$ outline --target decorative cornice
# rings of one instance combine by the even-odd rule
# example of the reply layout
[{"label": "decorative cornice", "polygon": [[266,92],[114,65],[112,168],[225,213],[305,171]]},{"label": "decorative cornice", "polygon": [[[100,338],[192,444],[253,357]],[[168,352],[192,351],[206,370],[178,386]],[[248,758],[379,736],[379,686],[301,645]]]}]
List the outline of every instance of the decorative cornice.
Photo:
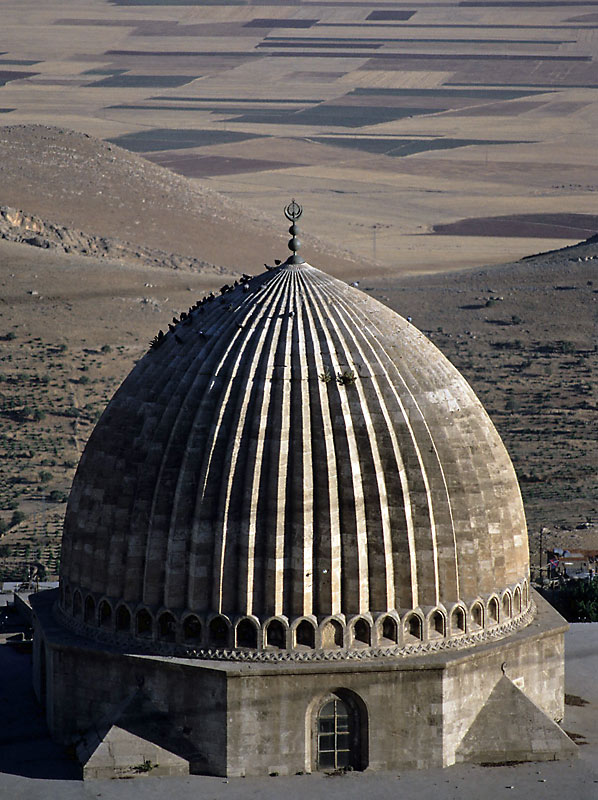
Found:
[{"label": "decorative cornice", "polygon": [[262,663],[372,660],[382,658],[404,658],[464,649],[504,638],[524,628],[531,623],[538,610],[532,600],[524,612],[502,623],[492,625],[482,630],[428,641],[403,645],[311,650],[259,650],[236,648],[195,648],[185,645],[156,641],[144,642],[128,635],[116,634],[91,626],[64,613],[57,602],[54,606],[54,616],[59,623],[78,635],[96,642],[130,653],[205,660]]}]

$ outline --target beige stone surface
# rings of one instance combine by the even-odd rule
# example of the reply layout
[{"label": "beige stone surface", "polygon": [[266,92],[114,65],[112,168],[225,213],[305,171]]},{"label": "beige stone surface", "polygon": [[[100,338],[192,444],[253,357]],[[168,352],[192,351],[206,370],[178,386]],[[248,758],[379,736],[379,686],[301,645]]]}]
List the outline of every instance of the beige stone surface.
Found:
[{"label": "beige stone surface", "polygon": [[[115,396],[92,434],[75,478],[66,516],[62,561],[63,604],[70,615],[108,598],[113,613],[120,600],[133,612],[142,606],[152,612],[222,614],[232,621],[246,615],[262,622],[275,616],[290,620],[311,616],[316,623],[330,615],[365,615],[420,607],[424,617],[430,608],[489,597],[527,578],[527,537],[521,497],[511,462],[488,416],[466,382],[424,335],[379,302],[306,264],[273,270],[201,304],[141,360]],[[526,597],[516,610],[505,600],[505,618],[527,608]]]},{"label": "beige stone surface", "polygon": [[[40,686],[40,669],[50,690],[45,693],[46,713],[52,735],[62,743],[75,742],[92,769],[121,771],[139,764],[143,752],[167,769],[179,769],[184,758],[191,772],[233,776],[311,772],[317,770],[315,720],[328,697],[341,697],[354,708],[353,766],[361,770],[417,769],[451,765],[458,761],[483,762],[499,759],[501,743],[505,761],[571,757],[574,747],[551,720],[562,715],[563,674],[562,641],[566,626],[560,616],[540,598],[534,622],[510,636],[460,651],[438,651],[408,658],[305,663],[249,664],[126,654],[67,632],[51,615],[56,592],[41,593],[32,599],[36,618],[36,655],[33,666]],[[477,726],[487,731],[483,737],[475,733]],[[157,746],[167,752],[159,756]]]}]

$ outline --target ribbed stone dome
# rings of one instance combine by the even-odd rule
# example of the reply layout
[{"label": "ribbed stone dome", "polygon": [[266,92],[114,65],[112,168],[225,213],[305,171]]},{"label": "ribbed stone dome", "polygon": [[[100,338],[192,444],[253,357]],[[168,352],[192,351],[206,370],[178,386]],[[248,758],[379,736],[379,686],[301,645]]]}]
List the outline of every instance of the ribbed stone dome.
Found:
[{"label": "ribbed stone dome", "polygon": [[[142,609],[154,622],[166,613],[168,635],[190,613],[205,625],[218,614],[232,626],[247,618],[262,632],[274,616],[290,628],[301,619],[310,619],[316,627],[329,616],[346,621],[358,616],[369,624],[390,611],[400,628],[404,613],[416,609],[424,625],[430,609],[472,608],[496,596],[496,617],[508,590],[509,617],[527,611],[528,538],[519,488],[510,459],[486,412],[463,377],[421,332],[376,300],[308,265],[285,264],[201,302],[140,360],[113,398],[91,436],[80,463],[68,503],[62,552],[62,606],[65,617],[89,614],[88,624],[113,623],[120,603],[133,615]],[[357,631],[355,642],[374,643]],[[269,644],[261,633],[257,647]],[[131,636],[144,632],[132,624]],[[224,643],[237,646],[230,634]]]}]

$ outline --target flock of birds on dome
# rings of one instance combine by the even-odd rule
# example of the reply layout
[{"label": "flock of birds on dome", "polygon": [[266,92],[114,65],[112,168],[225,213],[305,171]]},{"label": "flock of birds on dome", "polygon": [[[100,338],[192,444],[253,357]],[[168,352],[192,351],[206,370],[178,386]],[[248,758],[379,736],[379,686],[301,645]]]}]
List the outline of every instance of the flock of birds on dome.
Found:
[{"label": "flock of birds on dome", "polygon": [[[150,350],[154,350],[160,347],[166,339],[169,331],[173,336],[176,342],[182,344],[183,340],[176,331],[177,326],[186,326],[191,324],[193,312],[202,312],[205,305],[213,302],[218,298],[222,304],[226,295],[240,286],[246,292],[250,290],[249,283],[253,277],[245,273],[231,285],[225,283],[219,290],[220,297],[213,292],[200,299],[187,310],[180,313],[179,318],[175,316],[169,324],[167,333],[160,329],[150,342]],[[274,266],[264,263],[264,267],[269,271],[275,270],[284,263],[279,259],[274,259]],[[359,281],[353,281],[348,285],[355,287],[359,287]],[[224,310],[231,310],[233,304],[229,304]],[[205,332],[200,330],[197,335],[206,336]],[[290,311],[289,315],[294,317],[294,312]],[[241,322],[238,327],[242,327]]]},{"label": "flock of birds on dome", "polygon": [[[191,324],[193,312],[202,312],[204,306],[215,301],[218,297],[214,292],[210,292],[208,295],[200,299],[189,308],[187,312],[182,311],[177,319],[176,315],[168,326],[169,332],[165,333],[161,328],[155,337],[150,341],[150,349],[154,350],[160,347],[167,338],[167,333],[172,333],[177,343],[182,344],[183,340],[176,332],[177,326],[186,326]],[[249,291],[249,283],[252,276],[243,273],[241,278],[237,280],[231,285],[225,284],[219,289],[220,297],[220,303],[224,302],[225,295],[233,291],[238,287],[242,287],[244,291]],[[203,331],[199,331],[198,335],[205,335]]]},{"label": "flock of birds on dome", "polygon": [[[186,311],[180,312],[179,319],[175,316],[172,321],[168,326],[169,332],[173,334],[175,340],[178,344],[182,344],[183,340],[176,332],[177,325],[189,325],[192,320],[191,315],[195,312],[203,310],[203,306],[216,300],[218,296],[211,291],[207,296],[199,300]],[[249,283],[252,276],[243,273],[242,277],[234,282],[232,285],[226,284],[219,288],[220,298],[220,302],[223,302],[225,295],[238,287],[242,287],[244,291],[249,291]],[[154,350],[160,347],[166,339],[167,335],[161,328],[158,333],[150,342],[150,349]],[[264,263],[264,267],[269,271],[278,268],[283,262],[279,259],[274,259],[275,267]],[[198,335],[205,335],[203,331],[199,331]]]}]

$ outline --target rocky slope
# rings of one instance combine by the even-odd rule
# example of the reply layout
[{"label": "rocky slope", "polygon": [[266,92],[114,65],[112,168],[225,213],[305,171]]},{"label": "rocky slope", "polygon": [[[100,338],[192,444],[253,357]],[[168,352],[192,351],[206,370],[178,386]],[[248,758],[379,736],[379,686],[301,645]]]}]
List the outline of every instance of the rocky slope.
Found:
[{"label": "rocky slope", "polygon": [[25,244],[44,249],[53,249],[79,255],[130,261],[152,267],[156,266],[177,269],[185,269],[216,274],[232,274],[230,271],[193,257],[165,252],[157,248],[150,248],[133,244],[113,237],[99,236],[72,229],[43,219],[35,215],[27,215],[23,211],[6,206],[0,206],[0,238],[13,242]]}]

